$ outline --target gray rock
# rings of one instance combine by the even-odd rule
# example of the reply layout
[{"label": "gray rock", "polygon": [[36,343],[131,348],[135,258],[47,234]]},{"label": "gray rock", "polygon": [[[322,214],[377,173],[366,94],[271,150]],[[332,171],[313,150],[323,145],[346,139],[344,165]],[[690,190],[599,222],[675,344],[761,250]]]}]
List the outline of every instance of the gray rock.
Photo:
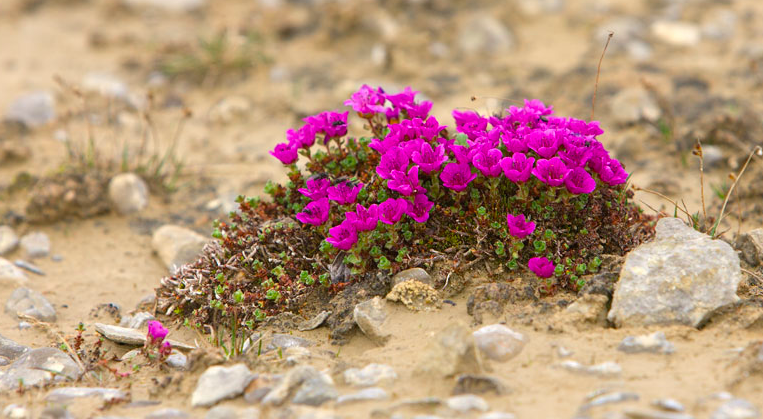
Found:
[{"label": "gray rock", "polygon": [[609,297],[605,295],[589,293],[583,295],[576,300],[562,311],[554,315],[555,320],[564,324],[569,324],[574,325],[580,328],[587,326],[606,326],[608,320],[606,320],[609,301]]},{"label": "gray rock", "polygon": [[710,419],[756,419],[761,417],[760,411],[751,403],[742,399],[733,399],[724,403],[715,410],[710,417]]},{"label": "gray rock", "polygon": [[140,329],[146,326],[147,322],[156,319],[151,313],[145,312],[137,312],[137,313],[130,315],[123,316],[120,322],[120,326],[135,329]]},{"label": "gray rock", "polygon": [[119,213],[124,214],[130,214],[138,212],[147,207],[149,198],[149,192],[148,187],[142,178],[133,173],[122,173],[113,177],[110,181],[108,187],[108,192],[110,200]]},{"label": "gray rock", "polygon": [[450,409],[460,413],[467,413],[471,411],[478,411],[485,412],[489,410],[489,404],[481,397],[469,394],[465,394],[463,395],[459,395],[448,398],[445,402],[446,406]]},{"label": "gray rock", "polygon": [[590,366],[584,365],[576,361],[570,360],[565,360],[555,366],[575,373],[597,376],[607,378],[617,377],[621,374],[622,368],[617,364],[613,362],[606,362]]},{"label": "gray rock", "polygon": [[12,285],[22,285],[26,283],[28,279],[25,273],[11,262],[3,258],[0,258],[0,283],[7,286]]},{"label": "gray rock", "polygon": [[658,324],[682,324],[698,327],[713,310],[739,300],[736,294],[737,287],[742,278],[738,256],[731,246],[720,240],[712,240],[707,236],[692,229],[676,218],[664,218],[657,221],[656,236],[653,242],[641,245],[628,254],[624,263],[608,317],[617,327]]},{"label": "gray rock", "polygon": [[489,359],[501,362],[505,362],[518,355],[521,351],[526,343],[526,339],[522,334],[515,332],[502,324],[493,324],[482,327],[474,332],[472,334],[475,344],[485,356]]},{"label": "gray rock", "polygon": [[169,366],[173,368],[183,370],[187,368],[188,362],[186,355],[181,352],[176,350],[172,350],[172,351],[165,361]]},{"label": "gray rock", "polygon": [[107,388],[75,387],[65,387],[54,389],[45,396],[45,400],[49,402],[62,402],[77,398],[96,397],[105,402],[111,402],[125,400],[129,397],[127,394],[118,389]]},{"label": "gray rock", "polygon": [[20,268],[38,275],[44,276],[45,272],[35,265],[29,262],[19,259],[18,259],[14,261],[14,265]]},{"label": "gray rock", "polygon": [[142,9],[147,8],[154,8],[170,12],[189,12],[197,10],[201,8],[206,4],[206,0],[122,0],[123,4],[134,8],[138,8]]},{"label": "gray rock", "polygon": [[507,388],[500,380],[494,377],[483,375],[461,374],[463,375],[458,376],[453,392],[454,395],[467,394],[480,394],[493,393],[497,395],[502,395],[507,393]]},{"label": "gray rock", "polygon": [[274,387],[280,384],[284,377],[281,375],[276,375],[259,374],[248,386],[247,391],[244,395],[245,401],[249,403],[260,403],[266,395],[271,392]]},{"label": "gray rock", "polygon": [[431,286],[434,285],[434,281],[428,273],[424,269],[420,268],[411,268],[400,272],[393,276],[391,283],[394,286],[400,283],[410,280],[415,280],[420,282]]},{"label": "gray rock", "polygon": [[671,354],[675,352],[675,348],[673,344],[667,340],[664,332],[659,331],[648,335],[632,336],[626,336],[618,347],[618,350],[628,353],[641,353],[646,352],[650,353]]},{"label": "gray rock", "polygon": [[28,351],[29,347],[19,344],[12,340],[0,335],[0,355],[10,360],[14,360]]},{"label": "gray rock", "polygon": [[[117,343],[138,346],[144,345],[146,341],[146,332],[134,329],[112,325],[108,325],[100,323],[94,323],[95,330],[107,339]],[[167,339],[174,348],[193,349],[196,347],[170,339]]]},{"label": "gray rock", "polygon": [[277,349],[277,348],[286,349],[294,347],[310,347],[316,345],[313,341],[288,334],[284,334],[274,333],[271,340],[265,348],[265,351],[269,351]]},{"label": "gray rock", "polygon": [[625,49],[627,53],[633,60],[641,62],[649,60],[652,56],[653,52],[651,45],[646,42],[638,40],[635,40],[630,42],[625,45]]},{"label": "gray rock", "polygon": [[694,416],[682,413],[655,411],[648,410],[626,409],[623,413],[625,418],[632,419],[695,419]]},{"label": "gray rock", "polygon": [[652,401],[652,405],[660,409],[673,412],[681,412],[685,411],[684,405],[680,402],[674,399],[666,398],[657,399]]},{"label": "gray rock", "polygon": [[19,97],[11,103],[6,112],[5,119],[11,121],[20,123],[29,128],[35,128],[46,124],[54,120],[56,116],[54,96],[49,92],[45,91],[40,91],[29,93]]},{"label": "gray rock", "polygon": [[32,349],[22,355],[8,367],[0,378],[0,387],[6,390],[18,388],[21,382],[25,388],[53,382],[59,382],[68,379],[76,380],[82,372],[78,365],[65,353],[57,349],[48,347]]},{"label": "gray rock", "polygon": [[190,419],[191,415],[183,411],[177,409],[171,408],[165,408],[152,412],[144,417],[147,419]]},{"label": "gray rock", "polygon": [[333,382],[329,376],[308,365],[302,365],[296,367],[289,371],[286,375],[262,400],[262,405],[281,405],[294,393],[292,402],[298,404],[319,405],[326,401],[337,398],[338,394],[334,388]]},{"label": "gray rock", "polygon": [[107,73],[97,72],[92,72],[87,74],[83,77],[82,84],[83,89],[88,92],[97,94],[109,98],[117,99],[129,105],[134,108],[141,108],[145,100],[131,93],[126,83],[115,75]]},{"label": "gray rock", "polygon": [[261,415],[258,408],[254,407],[238,410],[229,406],[216,406],[208,411],[204,419],[259,419]]},{"label": "gray rock", "polygon": [[493,412],[489,412],[479,416],[478,419],[516,419],[516,416],[512,414],[503,412],[495,411]]},{"label": "gray rock", "polygon": [[736,246],[741,252],[742,258],[749,264],[754,267],[755,267],[763,263],[763,228],[758,228],[747,233],[741,234],[737,240]]},{"label": "gray rock", "polygon": [[344,371],[343,377],[346,384],[356,387],[366,387],[390,384],[395,381],[398,377],[396,373],[392,367],[387,365],[372,363],[361,369],[354,368],[350,368]]},{"label": "gray rock", "polygon": [[32,317],[45,322],[53,322],[57,319],[55,310],[48,300],[41,294],[28,288],[20,287],[13,291],[6,303],[5,312],[15,317],[19,313]]},{"label": "gray rock", "polygon": [[610,106],[610,111],[614,120],[621,124],[632,124],[644,120],[652,122],[657,121],[660,117],[662,112],[657,102],[651,94],[642,88],[638,88],[633,87],[621,90],[611,99]]},{"label": "gray rock", "polygon": [[9,404],[4,408],[2,413],[4,418],[11,419],[30,419],[31,415],[29,411],[24,406],[17,404]]},{"label": "gray rock", "polygon": [[488,14],[479,14],[467,20],[466,24],[462,26],[458,38],[458,44],[463,53],[470,54],[491,54],[504,53],[513,49],[515,42],[512,32],[501,22],[494,17]]},{"label": "gray rock", "polygon": [[191,230],[175,225],[164,225],[154,232],[152,239],[152,246],[171,273],[175,272],[178,268],[185,264],[190,263],[198,259],[200,253],[208,240],[203,236]]},{"label": "gray rock", "polygon": [[236,397],[242,394],[249,383],[255,377],[244,364],[237,364],[230,367],[216,366],[209,367],[200,377],[191,398],[191,405],[194,407],[204,406],[205,407],[211,406],[222,400]]},{"label": "gray rock", "polygon": [[436,334],[428,343],[421,355],[417,371],[421,373],[447,377],[462,373],[478,373],[482,371],[482,363],[472,335],[467,327],[461,323],[455,323],[448,326]]},{"label": "gray rock", "polygon": [[356,305],[353,312],[353,318],[363,333],[370,339],[379,345],[384,345],[392,335],[386,324],[387,316],[385,309],[383,300],[377,296],[372,299]]},{"label": "gray rock", "polygon": [[691,47],[695,46],[700,42],[701,36],[701,30],[696,24],[688,22],[670,21],[655,21],[651,27],[651,32],[656,38],[665,43],[673,46],[682,47]]},{"label": "gray rock", "polygon": [[638,401],[640,398],[638,394],[630,392],[614,392],[612,393],[608,393],[597,396],[581,406],[579,410],[581,412],[586,412],[595,407],[629,401]]},{"label": "gray rock", "polygon": [[40,414],[39,419],[74,419],[74,416],[63,406],[49,406],[44,409]]},{"label": "gray rock", "polygon": [[7,357],[1,356],[0,357],[0,366],[6,366],[10,364],[11,362]]},{"label": "gray rock", "polygon": [[302,331],[306,331],[313,330],[321,326],[325,321],[331,314],[333,312],[324,310],[312,318],[303,322],[298,325],[298,330]]},{"label": "gray rock", "polygon": [[383,389],[378,387],[368,387],[357,392],[345,395],[339,396],[336,401],[337,405],[340,405],[364,401],[381,400],[387,400],[389,397],[388,393]]},{"label": "gray rock", "polygon": [[703,165],[704,170],[711,169],[715,168],[719,166],[725,161],[725,157],[723,152],[721,148],[717,146],[713,145],[702,145]]},{"label": "gray rock", "polygon": [[10,252],[14,250],[18,244],[19,240],[15,232],[10,226],[4,225],[0,225],[0,256]]},{"label": "gray rock", "polygon": [[24,250],[27,257],[32,258],[46,257],[50,251],[50,241],[47,235],[41,232],[32,232],[21,237],[20,242],[20,247]]}]

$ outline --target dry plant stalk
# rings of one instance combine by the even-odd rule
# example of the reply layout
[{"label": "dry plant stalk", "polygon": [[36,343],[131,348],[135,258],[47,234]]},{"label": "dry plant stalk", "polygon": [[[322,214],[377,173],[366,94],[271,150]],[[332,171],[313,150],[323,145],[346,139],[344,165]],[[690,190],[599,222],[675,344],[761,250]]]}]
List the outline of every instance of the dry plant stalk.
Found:
[{"label": "dry plant stalk", "polygon": [[615,32],[610,31],[605,45],[599,60],[597,68],[597,73],[595,81],[594,91],[592,97],[592,101],[591,120],[595,119],[594,118],[596,99],[601,66],[604,57],[608,46]]}]

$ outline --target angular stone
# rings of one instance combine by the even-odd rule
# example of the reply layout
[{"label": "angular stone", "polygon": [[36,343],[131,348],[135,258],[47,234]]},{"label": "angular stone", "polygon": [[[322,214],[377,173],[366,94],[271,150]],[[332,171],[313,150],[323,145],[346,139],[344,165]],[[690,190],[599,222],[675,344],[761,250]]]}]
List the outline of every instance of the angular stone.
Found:
[{"label": "angular stone", "polygon": [[454,395],[465,394],[478,394],[493,393],[497,395],[502,395],[507,393],[507,388],[500,380],[494,377],[483,375],[461,374],[463,375],[458,376],[453,392]]},{"label": "angular stone", "polygon": [[11,262],[3,258],[0,258],[0,283],[7,286],[12,285],[22,285],[27,283],[28,279],[25,273]]},{"label": "angular stone", "polygon": [[356,387],[368,387],[372,386],[390,384],[398,378],[397,374],[391,366],[380,364],[372,363],[361,369],[354,368],[350,368],[344,371],[343,376],[346,384]]},{"label": "angular stone", "polygon": [[441,308],[442,303],[438,292],[431,286],[414,279],[409,279],[405,281],[397,283],[386,297],[388,301],[400,302],[406,306],[409,310],[416,311],[429,311]]},{"label": "angular stone", "polygon": [[526,343],[526,338],[522,334],[515,332],[502,324],[493,324],[481,328],[472,333],[473,338],[476,345],[485,356],[489,359],[501,362],[505,362],[519,354]]},{"label": "angular stone", "polygon": [[15,232],[10,226],[4,225],[0,225],[0,255],[3,255],[15,249],[19,241],[18,237]]},{"label": "angular stone", "polygon": [[393,276],[391,284],[394,286],[400,283],[410,280],[415,280],[427,285],[434,286],[434,281],[427,271],[421,268],[411,268],[402,271]]},{"label": "angular stone", "polygon": [[18,122],[29,128],[35,128],[47,124],[56,118],[54,97],[50,92],[44,91],[38,91],[21,96],[12,102],[8,108],[5,115],[5,119],[11,121]]},{"label": "angular stone", "polygon": [[120,322],[120,326],[129,328],[134,329],[140,329],[146,326],[147,322],[156,319],[151,313],[145,312],[137,312],[137,313],[130,315],[123,316]]},{"label": "angular stone", "polygon": [[[145,344],[146,340],[146,332],[134,329],[112,325],[108,325],[100,323],[94,323],[95,330],[107,339],[117,343],[120,343],[128,345],[141,346]],[[196,347],[170,339],[167,339],[174,348],[193,349]]]},{"label": "angular stone", "polygon": [[652,353],[671,354],[676,351],[674,345],[666,339],[664,332],[659,331],[648,335],[632,336],[626,336],[618,347],[618,350],[628,353],[641,353],[645,352]]},{"label": "angular stone", "polygon": [[681,220],[674,218],[662,218],[657,223],[655,241],[639,246],[628,254],[622,269],[619,283],[617,284],[608,318],[618,327],[658,324],[681,324],[699,327],[711,312],[719,307],[739,301],[736,291],[741,278],[741,273],[738,256],[731,246],[720,240],[715,240],[685,225]]},{"label": "angular stone", "polygon": [[120,214],[130,214],[138,212],[144,209],[148,205],[149,195],[148,187],[142,178],[133,173],[122,173],[113,177],[110,181],[108,187],[108,192],[110,200]]},{"label": "angular stone", "polygon": [[42,385],[46,383],[63,381],[67,379],[76,380],[82,372],[78,365],[66,354],[58,349],[46,347],[42,348],[32,349],[22,355],[8,367],[0,378],[0,388],[7,390],[18,388],[21,382],[26,387]]},{"label": "angular stone", "polygon": [[209,241],[205,237],[191,230],[175,225],[164,225],[154,232],[152,239],[152,245],[167,268],[174,272],[183,265],[196,261],[204,246]]},{"label": "angular stone", "polygon": [[324,310],[311,318],[303,322],[298,325],[298,330],[302,331],[306,331],[313,330],[321,326],[325,321],[331,314],[333,312]]},{"label": "angular stone", "polygon": [[417,370],[421,373],[447,377],[462,373],[478,373],[482,371],[482,364],[472,335],[467,327],[460,323],[455,323],[448,326],[436,334],[428,343],[421,356]]},{"label": "angular stone", "polygon": [[5,308],[5,312],[15,317],[19,313],[36,318],[41,321],[48,322],[53,322],[57,319],[55,310],[48,300],[41,294],[28,288],[21,287],[14,290],[7,302]]},{"label": "angular stone", "polygon": [[591,399],[580,407],[579,411],[585,412],[595,407],[629,401],[636,401],[641,398],[638,394],[630,392],[613,392],[602,394]]},{"label": "angular stone", "polygon": [[607,326],[607,307],[610,300],[608,296],[600,294],[588,293],[580,297],[561,312],[558,313],[554,316],[558,321],[574,325],[579,327],[588,325],[593,326]]},{"label": "angular stone", "polygon": [[151,414],[146,415],[144,419],[190,419],[191,415],[183,411],[177,409],[171,408],[166,408],[149,413]]},{"label": "angular stone", "polygon": [[0,356],[4,357],[11,361],[14,360],[28,351],[30,348],[26,346],[19,344],[12,340],[0,335]]},{"label": "angular stone", "polygon": [[9,419],[30,419],[31,415],[28,410],[24,406],[17,404],[8,404],[3,410],[3,417]]},{"label": "angular stone", "polygon": [[694,416],[682,413],[668,412],[656,411],[650,410],[630,409],[626,409],[623,413],[624,417],[630,419],[695,419]]},{"label": "angular stone", "polygon": [[388,393],[383,389],[378,387],[370,387],[361,390],[355,393],[339,396],[337,399],[337,405],[340,405],[358,402],[376,400],[387,400],[389,397]]},{"label": "angular stone", "polygon": [[663,410],[674,412],[681,412],[685,411],[684,405],[680,402],[674,399],[666,398],[659,399],[653,400],[651,404],[656,407]]},{"label": "angular stone", "polygon": [[273,375],[259,374],[252,380],[245,391],[244,398],[247,403],[260,403],[266,395],[271,392],[274,387],[280,384],[283,378],[283,375]]},{"label": "angular stone", "polygon": [[288,334],[283,334],[277,333],[273,335],[271,340],[265,348],[265,351],[269,351],[277,349],[277,348],[286,349],[294,347],[310,347],[315,345],[315,342],[302,338]]},{"label": "angular stone", "polygon": [[54,389],[45,396],[45,400],[49,402],[62,402],[77,398],[96,397],[105,402],[111,402],[124,400],[128,399],[128,395],[119,389],[105,388],[77,387],[65,387]]},{"label": "angular stone", "polygon": [[21,237],[20,242],[20,247],[24,250],[27,257],[32,258],[46,257],[50,251],[50,241],[47,235],[41,232],[32,232]]},{"label": "angular stone", "polygon": [[503,412],[497,411],[492,411],[494,412],[489,412],[481,415],[477,418],[480,419],[516,419],[516,416],[510,413]]},{"label": "angular stone", "polygon": [[244,364],[237,364],[230,367],[217,366],[213,366],[207,369],[200,377],[191,398],[191,405],[194,407],[202,406],[207,407],[211,406],[222,400],[236,397],[242,394],[251,380],[255,377]]},{"label": "angular stone", "polygon": [[755,267],[763,263],[763,228],[759,228],[740,235],[735,246],[741,251],[742,258],[749,264],[754,267]]},{"label": "angular stone", "polygon": [[760,411],[751,403],[743,399],[733,399],[724,403],[715,410],[710,417],[710,419],[757,419],[761,417]]},{"label": "angular stone", "polygon": [[308,365],[302,365],[294,368],[287,373],[283,380],[270,391],[262,400],[262,405],[281,405],[293,394],[292,402],[298,404],[306,404],[316,406],[339,396],[334,388],[333,382],[329,376]]},{"label": "angular stone", "polygon": [[466,413],[472,411],[480,411],[485,412],[489,410],[489,404],[481,397],[469,394],[465,394],[463,395],[459,395],[448,398],[445,402],[446,406],[450,409],[460,413]]},{"label": "angular stone", "polygon": [[384,346],[391,336],[391,333],[386,326],[387,314],[385,310],[383,300],[378,296],[356,305],[353,312],[353,319],[366,336],[377,344]]},{"label": "angular stone", "polygon": [[619,376],[622,372],[622,368],[617,364],[613,362],[606,362],[590,366],[586,366],[576,361],[566,360],[556,365],[557,367],[576,373],[591,375],[607,378],[611,378]]}]

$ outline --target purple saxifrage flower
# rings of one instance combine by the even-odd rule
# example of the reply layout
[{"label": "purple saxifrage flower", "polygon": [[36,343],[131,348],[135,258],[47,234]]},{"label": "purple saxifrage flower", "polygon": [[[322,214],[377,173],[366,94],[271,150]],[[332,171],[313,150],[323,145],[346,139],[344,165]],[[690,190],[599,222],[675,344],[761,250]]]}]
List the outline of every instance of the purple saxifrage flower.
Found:
[{"label": "purple saxifrage flower", "polygon": [[357,242],[358,238],[357,232],[353,224],[346,220],[338,225],[329,229],[329,237],[325,240],[340,250],[350,250],[355,243]]},{"label": "purple saxifrage flower", "polygon": [[270,153],[285,165],[293,163],[298,159],[298,148],[294,144],[284,143],[279,143]]},{"label": "purple saxifrage flower", "polygon": [[157,345],[162,342],[168,333],[168,329],[165,328],[160,321],[152,320],[147,323],[148,329],[148,338],[151,344]]},{"label": "purple saxifrage flower", "polygon": [[560,186],[564,181],[564,179],[570,169],[568,169],[559,157],[555,157],[547,160],[543,159],[538,160],[534,169],[532,170],[532,174],[544,183],[548,184],[550,186]]},{"label": "purple saxifrage flower", "polygon": [[316,226],[321,225],[327,221],[329,215],[330,205],[328,198],[324,198],[314,201],[306,205],[302,212],[296,214],[295,217],[302,223]]},{"label": "purple saxifrage flower", "polygon": [[534,257],[529,259],[528,264],[529,269],[539,277],[542,278],[547,278],[551,277],[554,273],[555,267],[551,261],[544,257]]},{"label": "purple saxifrage flower", "polygon": [[358,194],[365,184],[361,183],[356,183],[349,181],[342,181],[333,186],[328,187],[327,190],[328,198],[340,204],[341,205],[354,203]]},{"label": "purple saxifrage flower", "polygon": [[517,183],[525,182],[530,178],[535,160],[533,157],[527,158],[525,154],[521,153],[516,153],[510,157],[504,157],[500,162],[500,167],[502,168],[505,175],[510,181]]},{"label": "purple saxifrage flower", "polygon": [[628,175],[618,160],[614,159],[608,159],[603,162],[598,172],[601,180],[611,186],[621,185],[627,181]]},{"label": "purple saxifrage flower", "polygon": [[418,166],[414,166],[409,169],[407,174],[401,171],[394,170],[391,174],[393,178],[388,181],[387,186],[388,188],[405,196],[409,196],[415,193],[425,193],[427,190],[420,186],[418,174],[419,168]]},{"label": "purple saxifrage flower", "polygon": [[407,209],[408,207],[408,201],[402,198],[394,199],[391,198],[379,204],[379,220],[386,224],[393,225],[399,221]]},{"label": "purple saxifrage flower", "polygon": [[498,177],[501,172],[500,160],[504,157],[501,151],[495,148],[485,150],[481,150],[475,154],[472,160],[474,166],[486,177]]},{"label": "purple saxifrage flower", "polygon": [[380,90],[375,90],[364,84],[358,91],[352,94],[350,98],[344,102],[344,106],[351,106],[360,115],[364,117],[369,117],[376,113],[381,113],[385,111],[385,107],[383,105],[386,99]]},{"label": "purple saxifrage flower", "polygon": [[407,201],[407,207],[406,214],[410,216],[415,221],[419,223],[423,223],[427,221],[429,217],[429,213],[434,205],[428,198],[425,194],[417,194],[414,198],[414,202]]},{"label": "purple saxifrage flower", "polygon": [[437,146],[433,149],[429,143],[424,142],[420,146],[420,150],[412,152],[412,161],[420,167],[421,171],[427,174],[439,170],[444,162],[448,160],[445,154],[445,147],[442,145]]},{"label": "purple saxifrage flower", "polygon": [[509,232],[512,236],[520,239],[526,237],[534,232],[536,225],[534,222],[528,221],[526,220],[524,215],[522,214],[516,216],[509,213],[507,216],[507,223],[509,228]]},{"label": "purple saxifrage flower", "polygon": [[315,140],[316,133],[314,128],[311,124],[306,124],[298,130],[289,129],[286,133],[286,137],[290,145],[300,148],[308,149],[314,144]]},{"label": "purple saxifrage flower", "polygon": [[564,181],[566,187],[568,191],[574,194],[587,194],[593,192],[596,186],[596,182],[590,174],[582,167],[577,167],[573,169],[565,176]]},{"label": "purple saxifrage flower", "polygon": [[357,203],[355,212],[347,212],[345,213],[347,221],[353,224],[357,231],[370,231],[376,228],[379,218],[378,214],[379,210],[377,204],[372,204],[367,209],[363,206]]},{"label": "purple saxifrage flower", "polygon": [[457,192],[463,191],[471,181],[475,179],[477,175],[472,173],[469,164],[465,163],[448,163],[441,173],[439,178],[443,181],[443,185],[448,188]]},{"label": "purple saxifrage flower", "polygon": [[314,201],[322,198],[327,197],[327,190],[330,185],[330,179],[323,177],[325,178],[311,178],[306,181],[306,188],[301,188],[298,190],[301,194]]},{"label": "purple saxifrage flower", "polygon": [[557,130],[547,130],[543,131],[534,131],[527,136],[527,145],[541,157],[547,159],[555,155],[561,143],[561,139]]},{"label": "purple saxifrage flower", "polygon": [[337,138],[346,135],[347,131],[347,119],[349,112],[341,113],[328,111],[305,118],[304,121],[311,125],[316,133],[322,133],[325,135],[324,144],[328,142],[332,138]]},{"label": "purple saxifrage flower", "polygon": [[409,157],[401,147],[393,147],[386,152],[381,158],[379,163],[376,168],[377,174],[382,178],[387,180],[392,179],[391,172],[396,170],[399,171],[406,171],[409,163]]}]

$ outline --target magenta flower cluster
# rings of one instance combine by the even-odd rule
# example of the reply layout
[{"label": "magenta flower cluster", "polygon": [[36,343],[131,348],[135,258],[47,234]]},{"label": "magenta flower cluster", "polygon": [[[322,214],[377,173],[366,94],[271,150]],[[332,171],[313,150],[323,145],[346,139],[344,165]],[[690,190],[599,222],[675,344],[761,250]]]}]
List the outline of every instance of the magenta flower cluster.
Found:
[{"label": "magenta flower cluster", "polygon": [[[504,117],[492,116],[486,117],[471,111],[452,111],[458,135],[452,136],[430,113],[432,102],[415,102],[416,92],[408,88],[397,94],[388,94],[381,89],[364,85],[344,103],[370,123],[379,118],[387,118],[385,134],[372,139],[368,147],[380,155],[375,171],[392,194],[385,200],[365,207],[359,204],[345,214],[345,220],[330,229],[327,241],[338,249],[349,250],[358,240],[358,233],[374,230],[379,222],[393,226],[406,215],[420,224],[426,222],[433,207],[427,188],[439,190],[441,186],[457,193],[464,193],[478,177],[494,185],[504,179],[521,187],[527,183],[544,188],[561,188],[572,195],[591,194],[600,185],[616,186],[626,182],[628,175],[618,161],[611,157],[596,137],[603,132],[596,122],[554,116],[550,107],[537,100],[526,100],[523,107],[510,107]],[[331,201],[340,206],[351,206],[364,185],[344,181],[334,184],[327,178],[310,178],[299,192],[311,200],[296,217],[300,222],[318,226],[328,221]],[[301,129],[287,131],[288,143],[279,144],[271,153],[284,164],[293,164],[298,158],[297,150],[311,147],[319,134],[325,142],[347,135],[347,113],[325,112],[305,119],[306,124]],[[522,214],[506,214],[509,233],[517,239],[523,239],[533,234],[536,225]],[[528,267],[540,277],[552,276],[554,264],[544,258],[532,258]]]}]

